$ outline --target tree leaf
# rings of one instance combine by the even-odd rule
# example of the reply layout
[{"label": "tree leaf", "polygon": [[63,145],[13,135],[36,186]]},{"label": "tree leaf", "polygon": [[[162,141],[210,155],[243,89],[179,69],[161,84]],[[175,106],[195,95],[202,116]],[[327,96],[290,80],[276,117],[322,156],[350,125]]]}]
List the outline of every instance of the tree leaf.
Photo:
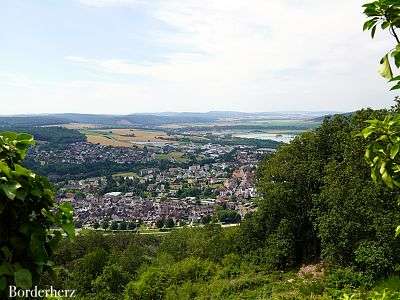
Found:
[{"label": "tree leaf", "polygon": [[7,285],[7,281],[5,277],[3,276],[1,276],[0,279],[0,291],[2,291],[6,289]]},{"label": "tree leaf", "polygon": [[371,37],[374,38],[376,31],[377,26],[375,25],[376,26],[372,27],[371,33]]},{"label": "tree leaf", "polygon": [[3,191],[9,199],[14,200],[14,197],[15,199],[17,189],[21,187],[22,186],[18,183],[9,183],[5,184],[1,184],[0,186],[0,190],[4,190]]},{"label": "tree leaf", "polygon": [[381,75],[383,77],[389,80],[391,80],[393,77],[393,75],[389,60],[388,55],[387,53],[382,59],[381,62],[381,66],[379,72]]},{"label": "tree leaf", "polygon": [[26,269],[22,268],[15,272],[14,273],[14,277],[16,285],[16,286],[24,289],[28,289],[31,288],[32,284],[32,276],[30,271]]},{"label": "tree leaf", "polygon": [[390,155],[391,160],[392,158],[393,160],[398,153],[400,148],[400,144],[398,143],[394,144],[391,148]]}]

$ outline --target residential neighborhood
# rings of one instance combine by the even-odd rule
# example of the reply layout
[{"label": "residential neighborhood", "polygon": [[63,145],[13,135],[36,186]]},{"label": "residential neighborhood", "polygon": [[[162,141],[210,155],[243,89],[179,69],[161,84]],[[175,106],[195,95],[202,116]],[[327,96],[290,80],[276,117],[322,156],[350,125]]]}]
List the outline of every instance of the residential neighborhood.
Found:
[{"label": "residential neighborhood", "polygon": [[[256,207],[254,200],[257,196],[254,180],[258,162],[272,150],[253,146],[183,143],[166,143],[161,146],[114,147],[84,142],[76,142],[59,149],[55,148],[48,150],[44,147],[34,148],[29,155],[31,159],[42,167],[50,167],[59,166],[50,177],[54,180],[57,188],[57,200],[61,202],[69,201],[73,206],[75,222],[78,227],[91,227],[104,222],[134,222],[144,224],[150,228],[154,228],[160,219],[172,219],[176,225],[193,225],[204,223],[205,218],[214,216],[217,209],[236,211],[242,218]],[[100,163],[110,164],[110,171],[91,177],[90,165]],[[85,167],[81,173],[71,176],[71,172],[66,176],[59,175],[59,171],[65,166],[77,169]],[[118,172],[119,168],[124,172]]]}]

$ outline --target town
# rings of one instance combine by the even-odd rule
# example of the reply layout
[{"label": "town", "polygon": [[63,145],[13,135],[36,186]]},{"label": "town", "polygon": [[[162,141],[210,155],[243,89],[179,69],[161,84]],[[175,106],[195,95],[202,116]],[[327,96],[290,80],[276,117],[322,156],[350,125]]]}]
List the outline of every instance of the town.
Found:
[{"label": "town", "polygon": [[[161,145],[143,145],[131,147],[116,147],[84,142],[78,142],[56,147],[35,147],[29,154],[29,159],[43,170],[47,170],[49,176],[55,184],[57,191],[57,201],[62,202],[69,201],[73,206],[76,227],[106,227],[117,222],[122,229],[129,223],[131,229],[143,224],[150,228],[174,226],[206,224],[213,220],[224,223],[237,223],[248,213],[256,208],[254,201],[257,195],[254,180],[258,162],[267,154],[272,152],[272,149],[245,145],[231,145],[184,143],[172,143],[166,142]],[[93,177],[90,168],[93,164],[105,166],[106,171]],[[70,168],[82,171],[71,177]],[[64,177],[62,169],[67,166],[66,172]]]}]

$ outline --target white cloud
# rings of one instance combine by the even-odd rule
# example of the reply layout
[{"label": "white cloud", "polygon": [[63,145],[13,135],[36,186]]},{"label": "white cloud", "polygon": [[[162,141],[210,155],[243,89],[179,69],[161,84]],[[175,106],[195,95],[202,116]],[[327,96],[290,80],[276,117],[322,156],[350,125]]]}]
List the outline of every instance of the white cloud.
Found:
[{"label": "white cloud", "polygon": [[[80,102],[79,110],[89,112],[99,110],[108,111],[110,101],[114,102],[113,112],[127,112],[142,111],[231,109],[251,111],[284,110],[317,110],[324,109],[347,110],[368,106],[381,106],[389,104],[392,96],[387,92],[388,86],[376,73],[379,58],[392,44],[388,37],[381,38],[381,33],[374,42],[361,29],[364,18],[361,13],[362,0],[350,1],[346,0],[326,1],[304,0],[217,0],[79,0],[83,5],[106,9],[112,7],[144,9],[150,17],[164,24],[168,30],[155,32],[149,38],[156,36],[156,44],[176,51],[165,53],[162,60],[155,60],[149,48],[147,60],[139,63],[133,60],[118,58],[111,53],[105,58],[82,57],[79,53],[72,53],[64,59],[78,68],[83,68],[97,74],[104,73],[116,78],[120,75],[134,79],[131,84],[113,81],[72,83],[47,90],[39,86],[36,92],[45,94],[44,98],[56,98],[58,103],[65,101]],[[68,111],[67,107],[77,107],[61,104]],[[136,78],[142,79],[139,86]]]}]

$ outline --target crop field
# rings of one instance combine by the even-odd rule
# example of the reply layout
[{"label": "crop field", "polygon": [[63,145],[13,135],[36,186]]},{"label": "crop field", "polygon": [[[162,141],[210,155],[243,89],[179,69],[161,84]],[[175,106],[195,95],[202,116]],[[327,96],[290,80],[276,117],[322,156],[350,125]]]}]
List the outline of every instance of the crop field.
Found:
[{"label": "crop field", "polygon": [[118,147],[131,147],[136,145],[140,145],[148,143],[158,143],[167,142],[168,135],[162,131],[147,130],[137,129],[85,129],[80,131],[85,134],[87,137],[88,142],[92,143]]}]

